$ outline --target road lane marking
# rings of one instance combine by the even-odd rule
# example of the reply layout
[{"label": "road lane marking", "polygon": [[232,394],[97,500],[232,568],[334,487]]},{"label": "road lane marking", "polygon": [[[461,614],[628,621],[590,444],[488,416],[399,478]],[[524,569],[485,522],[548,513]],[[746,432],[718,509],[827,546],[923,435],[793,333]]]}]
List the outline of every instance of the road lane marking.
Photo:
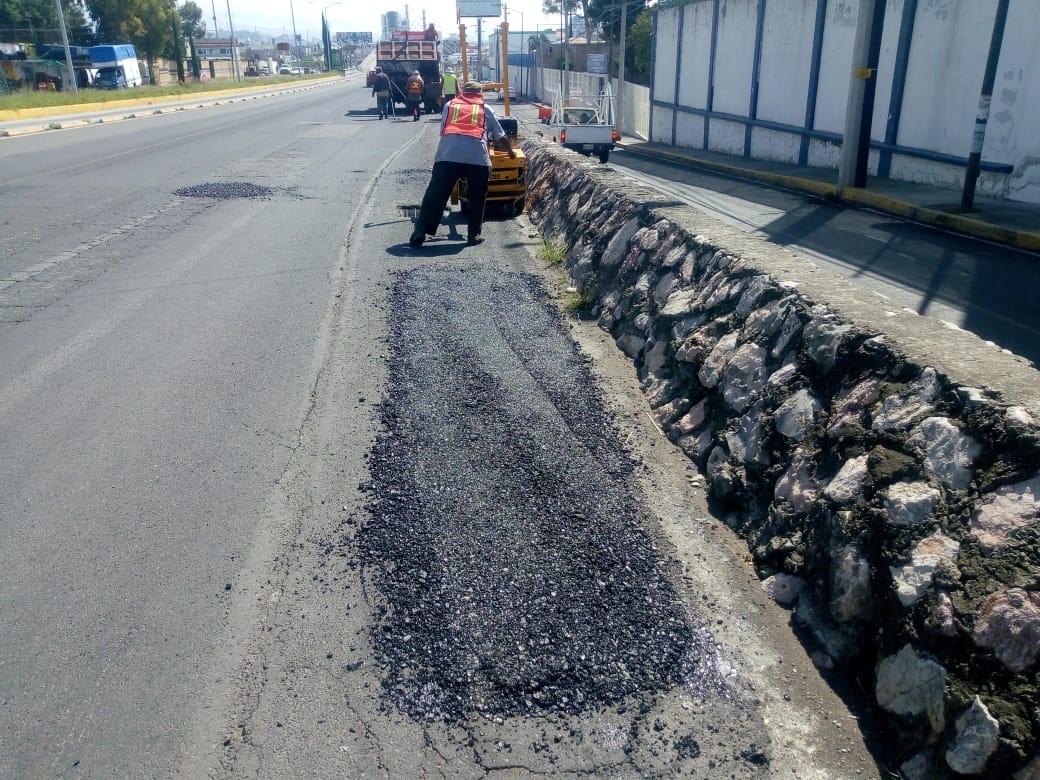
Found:
[{"label": "road lane marking", "polygon": [[37,275],[53,268],[117,237],[128,233],[153,220],[171,208],[183,199],[179,199],[172,204],[167,203],[122,225],[81,243],[71,249],[52,256],[29,267],[6,275],[0,279],[0,291],[5,290],[19,283],[30,280]]}]

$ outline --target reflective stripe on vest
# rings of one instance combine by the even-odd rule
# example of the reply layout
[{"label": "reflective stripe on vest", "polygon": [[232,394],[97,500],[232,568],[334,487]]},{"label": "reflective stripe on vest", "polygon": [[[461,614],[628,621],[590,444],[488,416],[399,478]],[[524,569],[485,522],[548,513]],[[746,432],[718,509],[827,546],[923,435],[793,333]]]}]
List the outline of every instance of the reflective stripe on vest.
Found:
[{"label": "reflective stripe on vest", "polygon": [[482,96],[473,96],[461,95],[450,100],[447,120],[442,131],[442,135],[462,135],[482,139],[484,135],[486,121]]}]

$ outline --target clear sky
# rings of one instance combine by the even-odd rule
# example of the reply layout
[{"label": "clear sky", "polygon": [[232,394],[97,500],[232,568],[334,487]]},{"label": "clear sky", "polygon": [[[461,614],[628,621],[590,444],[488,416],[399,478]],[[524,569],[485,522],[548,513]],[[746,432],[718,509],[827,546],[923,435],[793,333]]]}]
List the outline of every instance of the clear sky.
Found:
[{"label": "clear sky", "polygon": [[[395,0],[344,0],[327,8],[327,15],[332,32],[369,31],[378,38],[381,13],[395,10],[403,14],[406,3]],[[291,32],[290,0],[229,0],[236,28],[245,31],[257,28],[265,32]],[[413,0],[407,4],[412,27],[417,30],[421,28],[422,11],[426,11],[427,22],[433,22],[444,35],[457,30],[454,0]],[[525,30],[534,30],[536,24],[549,24],[555,20],[541,14],[542,0],[505,0],[504,5],[508,6],[511,29],[519,31],[522,13]],[[312,37],[319,35],[321,9],[328,4],[328,0],[292,0],[298,33],[305,34],[309,29]],[[225,0],[215,0],[217,20],[222,32],[227,30],[227,5]],[[213,0],[197,0],[207,18],[207,26],[212,27]],[[484,23],[492,27],[498,20],[487,19]],[[476,19],[467,23],[475,25]]]}]

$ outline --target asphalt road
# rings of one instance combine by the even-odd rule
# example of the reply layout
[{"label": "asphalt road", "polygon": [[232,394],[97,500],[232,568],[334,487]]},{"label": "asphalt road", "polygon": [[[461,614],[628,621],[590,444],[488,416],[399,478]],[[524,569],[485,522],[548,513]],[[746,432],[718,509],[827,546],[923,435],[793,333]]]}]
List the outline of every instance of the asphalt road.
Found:
[{"label": "asphalt road", "polygon": [[[796,193],[676,165],[615,149],[608,164],[611,168],[680,201],[693,204],[725,222],[784,247],[916,313],[948,321],[1040,365],[1040,256],[937,230],[867,210],[845,207]],[[533,107],[519,106],[531,133],[540,130]]]},{"label": "asphalt road", "polygon": [[405,245],[436,141],[431,122],[376,121],[365,89],[346,85],[241,104],[0,141],[5,193],[0,232],[0,623],[0,776],[138,777],[527,776],[540,771],[635,775],[875,777],[856,719],[815,671],[780,610],[762,595],[739,542],[710,516],[684,457],[653,430],[630,366],[595,327],[567,319],[553,300],[560,281],[533,261],[534,234],[522,222],[489,222],[482,247],[464,249],[457,229],[416,252]]}]

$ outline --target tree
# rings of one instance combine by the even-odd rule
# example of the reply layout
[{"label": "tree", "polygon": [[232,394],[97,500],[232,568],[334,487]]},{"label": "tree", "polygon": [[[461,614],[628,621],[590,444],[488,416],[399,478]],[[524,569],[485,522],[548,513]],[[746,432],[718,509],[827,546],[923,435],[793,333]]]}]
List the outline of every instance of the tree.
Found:
[{"label": "tree", "polygon": [[207,30],[202,8],[194,2],[187,0],[179,9],[182,28],[187,36],[191,38],[197,39],[205,37]]},{"label": "tree", "polygon": [[586,33],[585,32],[586,40],[590,39],[593,31],[593,27],[590,15],[590,0],[543,0],[543,13],[550,15],[557,15],[561,13],[574,13],[580,11],[585,21]]},{"label": "tree", "polygon": [[528,51],[533,52],[542,48],[546,48],[552,44],[549,39],[543,32],[538,32],[528,37],[527,41]]},{"label": "tree", "polygon": [[652,47],[653,17],[652,12],[649,8],[641,10],[635,21],[628,30],[626,46],[626,67],[629,71],[631,80],[640,84],[649,85],[652,59]]},{"label": "tree", "polygon": [[[606,40],[613,43],[620,43],[621,0],[590,0],[589,10],[593,17],[598,20],[603,35]],[[627,11],[627,26],[629,30],[634,25],[639,14],[646,8],[647,0],[628,0]]]},{"label": "tree", "polygon": [[198,81],[201,76],[201,68],[195,45],[195,40],[205,36],[207,26],[203,20],[203,11],[197,4],[188,0],[179,10],[181,29],[187,37],[188,41],[193,76]]},{"label": "tree", "polygon": [[[35,43],[52,43],[60,41],[59,23],[54,2],[50,0],[0,0],[0,30],[11,31],[12,37],[24,36],[25,41],[31,37]],[[66,24],[71,43],[85,45],[93,42],[92,32],[81,7],[73,0],[62,0]]]}]

